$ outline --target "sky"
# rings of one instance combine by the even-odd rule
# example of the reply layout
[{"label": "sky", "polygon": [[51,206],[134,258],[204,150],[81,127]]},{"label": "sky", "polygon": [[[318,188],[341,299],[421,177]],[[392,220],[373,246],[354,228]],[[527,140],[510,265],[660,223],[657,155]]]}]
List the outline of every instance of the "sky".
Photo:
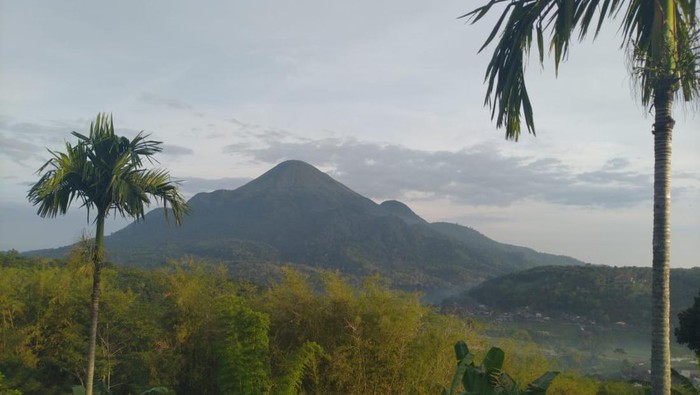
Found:
[{"label": "sky", "polygon": [[[50,156],[46,149],[61,151],[72,130],[85,133],[98,112],[112,113],[117,133],[130,137],[143,130],[164,143],[159,165],[181,181],[185,196],[218,189],[235,189],[287,158],[307,161],[356,191],[378,202],[389,199],[401,200],[428,221],[446,221],[472,227],[498,241],[571,256],[593,264],[651,266],[653,138],[651,132],[653,112],[640,104],[615,20],[593,42],[575,43],[556,77],[551,59],[542,67],[533,59],[528,65],[526,79],[534,107],[537,136],[524,135],[517,143],[505,140],[485,109],[483,77],[491,52],[477,53],[497,15],[471,26],[459,17],[480,3],[476,1],[429,1],[406,0],[334,2],[322,1],[121,1],[117,2],[0,0],[0,250],[50,248],[70,244],[93,231],[85,210],[74,205],[65,217],[41,219],[26,198],[27,190],[39,177],[36,171]],[[697,104],[676,103],[673,157],[672,224],[672,267],[700,266],[700,117]],[[107,235],[125,225],[126,220],[111,217],[107,222]]]}]

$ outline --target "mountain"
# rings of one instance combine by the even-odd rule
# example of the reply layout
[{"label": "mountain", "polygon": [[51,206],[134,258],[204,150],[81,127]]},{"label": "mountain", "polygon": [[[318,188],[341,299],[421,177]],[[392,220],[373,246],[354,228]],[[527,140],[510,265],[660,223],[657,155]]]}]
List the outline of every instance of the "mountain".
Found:
[{"label": "mountain", "polygon": [[[105,239],[110,261],[139,266],[160,266],[167,259],[188,255],[224,262],[233,269],[244,267],[250,272],[264,266],[284,264],[301,265],[337,270],[352,275],[380,273],[404,288],[430,290],[463,288],[491,277],[544,264],[583,264],[571,258],[542,254],[529,249],[498,243],[469,228],[447,224],[429,224],[400,201],[387,201],[380,205],[357,193],[305,162],[293,160],[281,163],[258,178],[235,190],[220,190],[195,195],[188,202],[192,211],[178,228],[165,222],[163,209],[149,212],[144,221],[135,222]],[[66,252],[64,248],[52,253]]]},{"label": "mountain", "polygon": [[508,262],[510,264],[525,268],[548,265],[579,265],[583,262],[567,256],[542,253],[529,248],[500,243],[489,238],[474,229],[456,224],[438,222],[430,224],[431,228],[453,239],[466,244],[474,251],[479,253],[484,256],[488,256],[490,261],[498,261],[502,263]]},{"label": "mountain", "polygon": [[[594,265],[568,267],[556,266],[544,266],[509,274],[491,279],[461,294],[444,302],[446,306],[459,306],[469,308],[479,304],[497,312],[506,313],[528,311],[532,314],[538,313],[556,318],[577,317],[586,322],[593,321],[604,324],[622,322],[640,328],[648,328],[651,319],[650,314],[652,269],[639,267],[614,267]],[[675,323],[679,312],[691,306],[700,289],[700,267],[689,269],[672,269],[670,273],[671,279],[671,318]]]},{"label": "mountain", "polygon": [[382,208],[388,213],[392,214],[400,218],[406,223],[410,225],[419,224],[427,224],[427,222],[412,211],[408,206],[401,202],[394,200],[389,200],[381,203],[380,206]]}]

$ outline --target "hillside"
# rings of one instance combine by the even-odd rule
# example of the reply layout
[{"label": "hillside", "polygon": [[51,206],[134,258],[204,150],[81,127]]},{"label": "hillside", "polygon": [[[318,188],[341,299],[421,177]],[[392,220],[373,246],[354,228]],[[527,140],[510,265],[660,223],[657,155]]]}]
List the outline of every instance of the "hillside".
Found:
[{"label": "hillside", "polygon": [[486,259],[492,261],[507,262],[512,265],[516,265],[524,269],[538,266],[557,265],[582,265],[581,261],[567,256],[542,253],[529,248],[500,243],[489,238],[474,229],[456,224],[438,222],[430,224],[431,228],[455,240],[463,243],[469,245],[471,249]]},{"label": "hillside", "polygon": [[[179,228],[167,224],[162,210],[155,210],[147,214],[145,220],[134,223],[105,238],[109,259],[114,262],[143,267],[161,266],[167,258],[177,258],[186,255],[224,262],[237,274],[236,268],[244,266],[246,271],[255,270],[250,265],[291,264],[337,270],[352,275],[382,274],[399,286],[412,289],[435,290],[463,289],[491,277],[542,264],[583,264],[575,259],[538,253],[532,250],[498,243],[483,236],[471,237],[473,230],[457,225],[429,224],[401,202],[389,201],[379,204],[355,192],[309,164],[299,161],[285,161],[237,190],[220,190],[196,195],[189,200],[192,211]],[[39,251],[34,254],[55,255],[65,253],[68,247],[51,251]]]},{"label": "hillside", "polygon": [[[561,267],[557,266],[539,267],[491,279],[461,295],[445,302],[446,305],[466,305],[480,304],[501,313],[508,312],[528,311],[533,314],[537,313],[554,318],[581,317],[581,321],[593,321],[604,324],[621,322],[638,327],[648,327],[650,320],[650,312],[651,268],[595,266],[594,265]],[[671,316],[674,321],[678,313],[692,305],[693,299],[700,291],[700,268],[671,270]]]}]

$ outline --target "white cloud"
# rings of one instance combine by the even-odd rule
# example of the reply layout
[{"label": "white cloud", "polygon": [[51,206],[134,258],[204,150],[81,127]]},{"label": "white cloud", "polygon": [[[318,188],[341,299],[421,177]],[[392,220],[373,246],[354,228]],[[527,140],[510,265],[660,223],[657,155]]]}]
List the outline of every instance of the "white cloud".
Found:
[{"label": "white cloud", "polygon": [[554,204],[594,207],[631,207],[647,201],[651,185],[650,175],[627,169],[629,161],[623,158],[612,159],[617,169],[607,170],[611,162],[601,163],[602,169],[579,173],[560,159],[551,157],[528,157],[506,156],[493,146],[481,145],[456,151],[419,151],[396,145],[384,145],[350,139],[328,139],[292,143],[269,139],[267,147],[257,148],[241,145],[223,147],[224,151],[250,155],[254,160],[271,164],[290,159],[306,160],[313,164],[332,168],[332,174],[367,196],[400,198],[409,193],[423,193],[426,199],[447,198],[453,201],[476,206],[506,206],[522,200],[535,199]]}]

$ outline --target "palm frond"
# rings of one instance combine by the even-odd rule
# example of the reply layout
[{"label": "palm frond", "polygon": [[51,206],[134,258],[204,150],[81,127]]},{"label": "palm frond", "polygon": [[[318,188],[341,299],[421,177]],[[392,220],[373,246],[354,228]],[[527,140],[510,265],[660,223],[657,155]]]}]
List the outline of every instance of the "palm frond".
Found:
[{"label": "palm frond", "polygon": [[[544,34],[549,28],[550,42],[550,49],[555,55],[555,70],[558,70],[561,60],[566,58],[570,39],[576,20],[583,15],[592,16],[592,12],[580,13],[581,3],[573,0],[523,0],[509,2],[502,11],[500,17],[479,51],[484,50],[500,32],[500,37],[486,71],[485,80],[488,84],[485,103],[492,108],[492,118],[496,118],[497,127],[505,126],[507,139],[518,140],[521,132],[521,113],[525,118],[525,122],[528,132],[536,135],[533,110],[524,79],[525,60],[531,49],[534,32],[540,63],[544,62]],[[495,5],[502,1],[492,0],[485,5],[462,16],[468,18],[471,23],[476,23]]]},{"label": "palm frond", "polygon": [[83,198],[80,188],[82,184],[81,168],[86,159],[84,144],[80,143],[73,145],[66,143],[66,153],[49,151],[53,157],[40,167],[39,173],[44,173],[37,182],[30,189],[27,196],[31,203],[38,206],[37,214],[43,217],[54,217],[60,214],[65,214],[72,201],[76,198]]},{"label": "palm frond", "polygon": [[[561,64],[567,57],[571,42],[575,36],[580,42],[593,32],[593,38],[597,37],[605,21],[622,15],[621,28],[623,35],[622,46],[634,53],[634,66],[642,88],[642,102],[648,104],[663,77],[669,79],[671,84],[677,84],[685,100],[697,97],[700,86],[698,68],[699,60],[697,25],[696,0],[676,0],[673,33],[674,48],[668,56],[659,56],[655,48],[659,27],[655,25],[654,2],[645,0],[526,0],[489,0],[486,4],[460,16],[475,24],[496,7],[501,8],[501,14],[478,52],[482,51],[499,37],[486,70],[485,79],[487,90],[484,104],[490,107],[492,119],[496,119],[496,127],[505,127],[507,139],[518,140],[521,132],[521,117],[525,117],[525,125],[529,133],[535,134],[534,111],[525,83],[524,73],[534,36],[540,64],[544,64],[544,41],[548,41],[549,54],[553,57],[556,74]],[[670,72],[659,65],[660,60],[669,61],[674,64]]]},{"label": "palm frond", "polygon": [[38,214],[43,217],[54,217],[59,214],[65,214],[71,203],[76,199],[81,200],[82,205],[88,209],[88,217],[91,210],[97,210],[98,215],[105,215],[112,210],[122,216],[140,219],[145,217],[145,209],[153,199],[162,201],[166,209],[166,216],[173,213],[177,225],[181,223],[182,216],[188,212],[188,206],[177,189],[178,183],[171,181],[168,172],[164,170],[146,170],[142,168],[144,157],[153,162],[152,156],[162,150],[160,141],[147,140],[149,135],[142,132],[131,140],[115,135],[112,115],[98,114],[96,120],[91,123],[88,135],[72,132],[79,142],[74,145],[67,143],[65,152],[48,151],[53,155],[38,171],[41,176],[39,181],[31,187],[27,196],[31,203],[38,206]]},{"label": "palm frond", "polygon": [[631,52],[633,57],[632,68],[633,75],[637,78],[642,94],[642,104],[649,105],[657,89],[670,89],[686,101],[690,101],[698,97],[700,90],[700,75],[697,68],[700,61],[700,52],[698,48],[699,37],[697,26],[696,0],[677,0],[673,2],[672,18],[660,18],[667,10],[656,9],[650,3],[639,0],[633,0],[623,20],[624,44]]},{"label": "palm frond", "polygon": [[145,157],[151,163],[159,163],[153,156],[157,153],[162,152],[162,141],[146,140],[151,134],[144,134],[141,132],[130,142],[130,151],[135,155],[139,157]]},{"label": "palm frond", "polygon": [[182,196],[179,194],[178,189],[180,182],[171,180],[169,174],[163,170],[151,170],[144,173],[144,178],[147,182],[144,189],[146,193],[154,197],[158,201],[159,199],[166,210],[166,219],[169,218],[169,212],[171,212],[177,225],[181,224],[182,217],[190,212],[189,207]]}]

